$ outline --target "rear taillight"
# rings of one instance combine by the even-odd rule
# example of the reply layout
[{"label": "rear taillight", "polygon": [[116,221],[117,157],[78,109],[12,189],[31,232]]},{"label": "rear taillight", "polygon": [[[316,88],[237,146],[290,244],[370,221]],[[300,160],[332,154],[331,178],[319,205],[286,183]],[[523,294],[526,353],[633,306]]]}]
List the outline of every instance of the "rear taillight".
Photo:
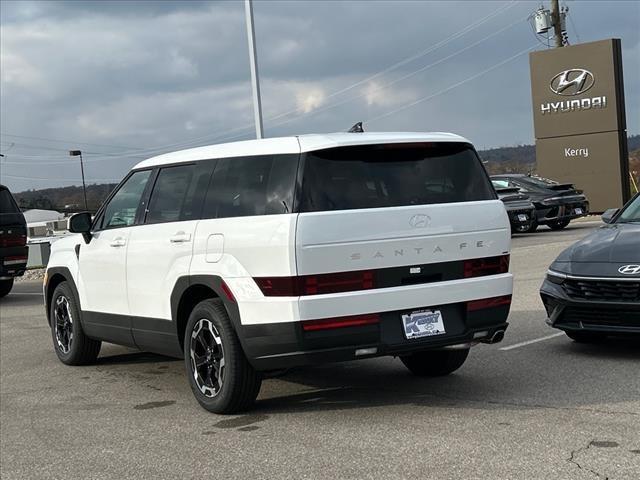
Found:
[{"label": "rear taillight", "polygon": [[265,296],[294,296],[327,294],[372,289],[376,287],[374,271],[366,270],[359,271],[314,275],[309,275],[297,277],[258,277],[254,279]]},{"label": "rear taillight", "polygon": [[27,263],[28,257],[24,255],[21,255],[17,256],[10,256],[4,257],[3,262],[4,265],[6,266],[23,264]]},{"label": "rear taillight", "polygon": [[333,329],[369,325],[380,323],[380,316],[376,313],[369,314],[322,319],[314,320],[309,320],[301,322],[304,331],[313,331]]},{"label": "rear taillight", "polygon": [[510,257],[508,254],[500,256],[474,259],[466,260],[464,264],[464,277],[469,278],[492,275],[507,273],[509,269],[509,261]]},{"label": "rear taillight", "polygon": [[507,296],[502,296],[483,299],[472,301],[467,302],[467,312],[471,312],[481,310],[503,306],[511,305],[512,295],[505,295]]},{"label": "rear taillight", "polygon": [[0,247],[9,247],[22,246],[26,245],[27,238],[25,234],[7,233],[0,233]]}]

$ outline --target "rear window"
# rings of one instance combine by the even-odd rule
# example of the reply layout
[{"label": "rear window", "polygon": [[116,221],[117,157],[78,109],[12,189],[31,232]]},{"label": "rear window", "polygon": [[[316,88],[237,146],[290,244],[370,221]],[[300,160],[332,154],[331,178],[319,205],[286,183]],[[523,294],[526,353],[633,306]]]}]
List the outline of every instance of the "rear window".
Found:
[{"label": "rear window", "polygon": [[270,155],[262,156],[228,158],[219,160],[215,169],[207,194],[203,214],[204,218],[223,218],[291,213],[298,161],[298,155]]},{"label": "rear window", "polygon": [[9,190],[2,188],[4,189],[0,189],[0,212],[5,214],[10,213],[21,213],[17,206]]},{"label": "rear window", "polygon": [[475,151],[468,143],[426,143],[422,144],[394,144],[336,148],[313,152],[306,154],[299,212],[308,212],[372,208],[479,201],[495,199],[496,195],[488,177]]}]

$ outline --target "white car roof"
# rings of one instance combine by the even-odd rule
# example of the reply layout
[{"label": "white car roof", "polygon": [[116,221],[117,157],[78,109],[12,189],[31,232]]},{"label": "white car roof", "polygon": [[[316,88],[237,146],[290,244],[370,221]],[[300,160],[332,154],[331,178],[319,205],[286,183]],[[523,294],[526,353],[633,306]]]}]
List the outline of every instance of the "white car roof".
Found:
[{"label": "white car roof", "polygon": [[296,136],[243,141],[193,148],[159,155],[140,162],[134,168],[146,168],[166,164],[220,158],[278,154],[293,154],[337,147],[374,144],[425,142],[462,142],[471,143],[466,139],[456,134],[440,132],[381,132],[347,133],[340,132],[327,134],[312,134]]}]

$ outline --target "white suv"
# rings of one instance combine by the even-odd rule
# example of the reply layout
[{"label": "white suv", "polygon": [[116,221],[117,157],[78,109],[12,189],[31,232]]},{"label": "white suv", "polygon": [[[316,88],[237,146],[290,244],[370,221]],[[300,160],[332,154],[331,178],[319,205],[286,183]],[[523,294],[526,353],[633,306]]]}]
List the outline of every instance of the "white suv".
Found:
[{"label": "white suv", "polygon": [[247,141],[192,149],[158,156],[138,164],[108,198],[93,220],[87,212],[73,216],[68,224],[75,235],[54,242],[43,289],[56,353],[65,364],[85,364],[95,360],[104,341],[183,358],[192,390],[202,407],[217,413],[231,413],[250,407],[259,392],[263,373],[303,365],[389,355],[398,356],[411,372],[421,376],[446,375],[463,365],[472,344],[500,342],[505,333],[512,292],[512,277],[509,272],[510,230],[508,218],[472,145],[464,138],[448,133],[338,133]]}]

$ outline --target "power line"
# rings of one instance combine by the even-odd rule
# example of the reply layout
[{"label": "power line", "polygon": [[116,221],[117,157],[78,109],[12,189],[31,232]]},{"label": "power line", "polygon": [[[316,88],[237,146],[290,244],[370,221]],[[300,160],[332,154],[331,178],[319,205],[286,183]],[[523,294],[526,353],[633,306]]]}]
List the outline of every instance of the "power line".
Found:
[{"label": "power line", "polygon": [[474,75],[452,85],[433,94],[419,98],[400,107],[383,114],[371,118],[365,121],[367,122],[373,122],[389,116],[416,105],[434,98],[477,78],[491,71],[496,69],[505,64],[535,48],[535,44],[521,51],[510,57]]}]

